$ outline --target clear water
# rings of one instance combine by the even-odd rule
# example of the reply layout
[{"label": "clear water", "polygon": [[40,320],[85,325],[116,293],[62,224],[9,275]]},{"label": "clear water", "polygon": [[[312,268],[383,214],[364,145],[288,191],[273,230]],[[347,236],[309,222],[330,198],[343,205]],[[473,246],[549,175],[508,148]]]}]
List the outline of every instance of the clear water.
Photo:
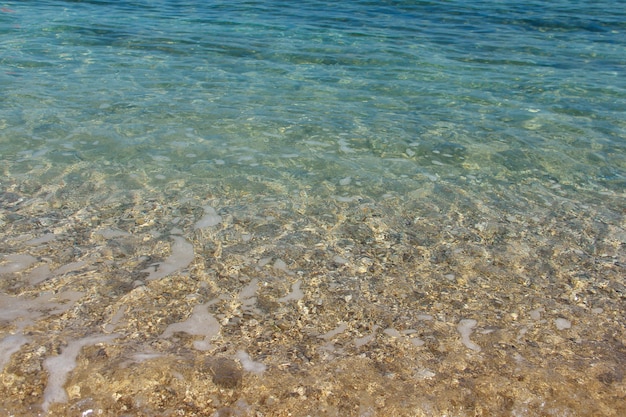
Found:
[{"label": "clear water", "polygon": [[[220,172],[236,165],[237,175],[299,176],[293,187],[312,186],[347,175],[362,178],[364,193],[375,193],[375,184],[384,181],[384,189],[403,191],[420,186],[419,174],[442,176],[451,181],[469,173],[489,181],[498,175],[515,182],[530,174],[541,181],[552,180],[564,185],[619,192],[624,188],[625,87],[624,74],[624,11],[610,2],[542,2],[520,5],[509,2],[341,2],[236,2],[209,4],[198,2],[35,2],[6,5],[16,11],[2,13],[2,151],[11,170],[28,170],[26,161],[72,165],[78,158],[89,163],[118,163],[122,172],[137,169],[159,170],[166,180],[182,176],[202,180],[230,176]],[[215,169],[215,160],[224,161],[224,170]]]},{"label": "clear water", "polygon": [[[266,259],[282,259],[308,289],[313,276],[332,275],[340,287],[356,275],[375,283],[381,276],[422,271],[411,282],[458,280],[470,292],[485,286],[472,280],[499,263],[503,289],[523,277],[578,288],[564,278],[587,273],[586,285],[624,285],[626,153],[626,7],[620,1],[342,1],[93,1],[3,1],[0,16],[0,188],[5,280],[3,293],[16,297],[69,289],[83,292],[87,304],[86,276],[101,276],[109,305],[119,305],[151,260],[167,258],[171,233],[193,244],[198,265],[214,257],[216,264],[177,271],[217,292],[236,294],[255,273],[269,279],[284,267],[265,272]],[[60,344],[82,326],[95,334],[96,321],[84,318],[53,326],[43,312],[35,321],[40,337],[55,327]],[[608,275],[571,260],[536,261],[569,251],[597,257],[611,265]],[[218,212],[222,221],[208,232],[193,228],[208,205]],[[63,265],[74,265],[82,279],[58,285]],[[613,293],[585,302],[588,310],[605,304],[620,305]],[[478,301],[463,315],[439,319],[446,323],[490,309]],[[563,298],[562,287],[542,289],[547,301]],[[296,278],[285,273],[280,293],[265,296],[281,298]],[[135,238],[114,236],[104,243],[97,232],[119,230]],[[190,306],[163,321],[161,327],[190,315]],[[330,284],[304,296],[323,298],[332,293]],[[15,255],[30,254],[36,261],[15,267]],[[459,248],[479,241],[489,254]],[[338,273],[327,265],[338,255],[345,270]],[[458,263],[442,264],[443,253],[459,255]],[[24,326],[7,322],[5,334],[14,334]],[[417,254],[423,259],[417,268],[404,261]],[[143,335],[149,345],[165,328]],[[35,268],[48,268],[50,275],[33,278]],[[53,234],[45,244],[34,245],[31,240]],[[117,332],[128,337],[132,331],[119,324]],[[396,308],[380,299],[382,311]],[[220,346],[238,344],[225,336]],[[115,276],[114,268],[123,270],[124,279]],[[612,324],[623,331],[623,318]],[[450,411],[443,402],[433,409]],[[211,301],[204,294],[196,305]],[[91,314],[105,314],[103,305]]]}]

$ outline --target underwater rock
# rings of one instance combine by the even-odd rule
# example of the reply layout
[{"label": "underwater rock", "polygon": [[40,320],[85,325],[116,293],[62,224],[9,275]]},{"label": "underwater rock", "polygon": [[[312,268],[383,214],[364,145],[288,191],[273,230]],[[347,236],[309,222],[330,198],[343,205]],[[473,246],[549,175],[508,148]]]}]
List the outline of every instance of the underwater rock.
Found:
[{"label": "underwater rock", "polygon": [[208,362],[208,367],[212,377],[212,381],[217,385],[221,387],[230,389],[235,388],[241,384],[243,376],[243,371],[236,361],[223,357],[219,357],[217,358],[211,358]]}]

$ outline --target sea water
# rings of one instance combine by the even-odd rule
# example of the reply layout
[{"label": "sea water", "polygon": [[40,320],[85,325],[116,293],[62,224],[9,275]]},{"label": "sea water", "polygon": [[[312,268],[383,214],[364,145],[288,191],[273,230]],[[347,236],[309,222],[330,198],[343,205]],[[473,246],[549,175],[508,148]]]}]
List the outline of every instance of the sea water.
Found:
[{"label": "sea water", "polygon": [[[573,409],[609,415],[623,411],[624,358],[614,354],[626,340],[624,322],[626,143],[626,7],[617,1],[278,1],[92,1],[11,1],[0,3],[0,259],[4,393],[0,408],[15,414],[99,410],[107,415],[229,412],[306,415],[473,415],[479,407],[490,413],[565,415]],[[222,387],[214,363],[231,363],[224,372],[243,367],[243,376]],[[63,387],[48,384],[49,376],[62,375]],[[245,372],[251,362],[264,372]],[[52,368],[74,361],[65,372]]]}]

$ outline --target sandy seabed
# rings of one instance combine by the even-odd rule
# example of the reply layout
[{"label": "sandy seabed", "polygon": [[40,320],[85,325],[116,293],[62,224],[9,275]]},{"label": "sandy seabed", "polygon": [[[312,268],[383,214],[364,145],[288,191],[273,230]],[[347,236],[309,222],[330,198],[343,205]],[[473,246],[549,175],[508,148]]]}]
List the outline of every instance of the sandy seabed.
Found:
[{"label": "sandy seabed", "polygon": [[460,178],[457,183],[426,178],[414,192],[381,192],[376,199],[359,193],[358,180],[338,180],[321,187],[291,187],[265,178],[245,177],[208,186],[184,181],[164,181],[161,185],[115,188],[96,172],[79,169],[74,181],[46,187],[24,177],[7,175],[0,191],[2,239],[0,246],[0,316],[1,414],[15,416],[447,416],[618,416],[626,414],[626,316],[624,195],[575,189],[581,199],[573,200],[569,189],[548,186],[532,178],[520,183],[485,184],[478,178]]}]

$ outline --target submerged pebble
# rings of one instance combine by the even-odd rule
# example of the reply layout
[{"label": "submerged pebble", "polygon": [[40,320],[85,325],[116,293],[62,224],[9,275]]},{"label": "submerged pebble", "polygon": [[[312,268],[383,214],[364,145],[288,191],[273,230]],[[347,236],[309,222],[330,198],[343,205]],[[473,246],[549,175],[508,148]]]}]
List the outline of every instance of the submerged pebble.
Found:
[{"label": "submerged pebble", "polygon": [[208,359],[208,368],[210,372],[213,383],[222,387],[230,389],[235,388],[241,384],[243,376],[243,372],[239,364],[235,361],[231,359],[223,357],[216,358],[212,358]]}]

